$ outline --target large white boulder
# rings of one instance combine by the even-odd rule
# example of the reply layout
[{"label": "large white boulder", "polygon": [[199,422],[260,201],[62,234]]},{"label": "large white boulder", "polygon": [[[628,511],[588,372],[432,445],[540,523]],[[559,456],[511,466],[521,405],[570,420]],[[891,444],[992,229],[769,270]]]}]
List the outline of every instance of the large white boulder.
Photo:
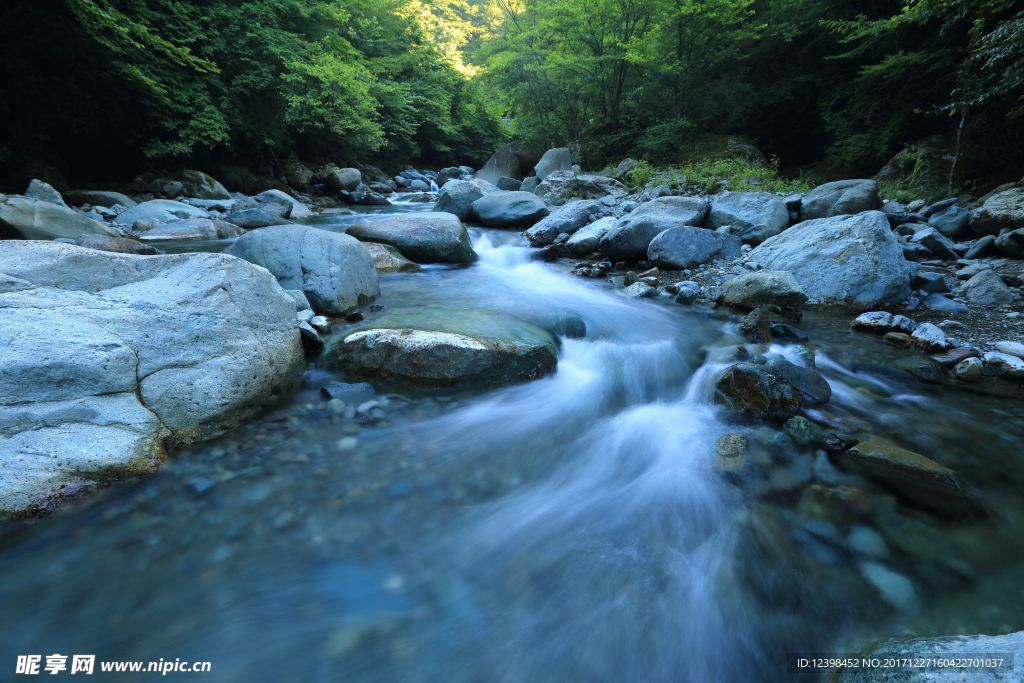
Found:
[{"label": "large white boulder", "polygon": [[164,456],[165,447],[210,437],[232,427],[297,384],[305,364],[292,301],[268,271],[228,255],[204,253],[157,256],[126,255],[53,242],[12,241],[0,249],[0,411],[0,514],[30,514],[48,509],[85,487],[153,470]]},{"label": "large white boulder", "polygon": [[0,237],[43,240],[59,238],[75,239],[83,235],[92,234],[118,236],[118,232],[106,224],[91,219],[72,209],[46,201],[20,196],[9,196],[0,203]]},{"label": "large white boulder", "polygon": [[802,222],[756,247],[750,253],[751,260],[767,269],[790,272],[808,296],[812,304],[841,306],[859,310],[868,310],[905,301],[910,294],[909,282],[914,267],[905,260],[900,244],[890,227],[885,214],[877,210],[852,215],[845,215]]}]

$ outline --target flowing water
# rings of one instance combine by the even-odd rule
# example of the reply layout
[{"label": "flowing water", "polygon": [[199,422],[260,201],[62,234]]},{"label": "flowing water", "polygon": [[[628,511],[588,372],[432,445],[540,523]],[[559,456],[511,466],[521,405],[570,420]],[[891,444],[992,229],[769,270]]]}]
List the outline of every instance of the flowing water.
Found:
[{"label": "flowing water", "polygon": [[[4,663],[20,653],[96,653],[99,659],[211,660],[214,680],[245,681],[724,681],[789,680],[792,653],[852,652],[875,639],[902,633],[1005,632],[1024,628],[1024,466],[1024,410],[1014,401],[933,390],[885,368],[897,350],[845,330],[845,321],[810,316],[803,325],[834,400],[813,416],[854,433],[883,433],[958,470],[990,512],[983,520],[937,519],[832,466],[824,452],[802,451],[777,429],[734,422],[709,401],[723,349],[741,342],[728,318],[709,310],[629,299],[606,283],[573,277],[564,265],[533,262],[520,234],[473,229],[478,264],[383,276],[378,314],[427,306],[491,308],[549,327],[554,320],[583,320],[586,336],[561,339],[558,372],[549,378],[488,392],[405,393],[382,386],[374,404],[331,410],[317,389],[340,378],[314,364],[298,394],[231,435],[181,451],[151,478],[112,488],[43,520],[8,526],[0,559]],[[717,438],[736,431],[748,434],[757,475],[738,486],[714,468]],[[833,486],[852,487],[855,513],[837,513],[807,493]],[[311,222],[340,231],[351,218],[330,215]],[[793,346],[774,348],[802,363]]]}]

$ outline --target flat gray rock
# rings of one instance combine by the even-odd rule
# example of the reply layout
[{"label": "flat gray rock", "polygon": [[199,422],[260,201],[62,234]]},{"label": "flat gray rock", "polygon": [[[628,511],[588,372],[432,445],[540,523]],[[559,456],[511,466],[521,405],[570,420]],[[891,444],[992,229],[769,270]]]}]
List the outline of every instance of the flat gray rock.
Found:
[{"label": "flat gray rock", "polygon": [[362,241],[376,242],[393,246],[405,257],[418,263],[470,264],[478,258],[473,248],[466,228],[456,216],[450,213],[434,212],[400,214],[368,218],[363,222],[349,227],[347,233]]}]

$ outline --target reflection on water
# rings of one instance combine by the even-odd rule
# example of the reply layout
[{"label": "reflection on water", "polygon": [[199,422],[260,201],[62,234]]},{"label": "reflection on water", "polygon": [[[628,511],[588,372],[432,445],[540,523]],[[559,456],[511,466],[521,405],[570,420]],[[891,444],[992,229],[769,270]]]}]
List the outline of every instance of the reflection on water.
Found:
[{"label": "reflection on water", "polygon": [[[473,229],[480,262],[467,269],[437,268],[382,277],[381,314],[426,306],[485,307],[543,324],[572,315],[585,322],[586,337],[562,340],[558,373],[540,381],[475,395],[449,391],[424,396],[381,393],[374,400],[332,411],[316,391],[331,373],[311,367],[306,388],[278,409],[231,435],[181,452],[153,478],[114,488],[41,522],[12,527],[3,540],[4,661],[24,652],[93,652],[106,659],[210,659],[216,680],[410,681],[637,680],[694,681],[788,680],[786,653],[841,650],[907,629],[922,633],[1002,631],[1024,627],[1020,582],[1023,504],[1018,456],[1024,437],[1021,406],[997,399],[928,391],[881,368],[890,349],[845,330],[843,322],[810,315],[804,325],[814,341],[816,362],[832,383],[833,401],[814,416],[851,433],[881,432],[960,471],[992,513],[983,521],[939,520],[905,506],[890,494],[834,468],[823,454],[799,450],[777,429],[733,423],[708,402],[719,349],[739,342],[723,319],[708,311],[630,299],[603,283],[573,278],[560,265],[534,263],[519,234]],[[757,485],[737,487],[715,471],[715,441],[732,431],[748,434]],[[817,504],[813,491],[866,491],[852,518]],[[315,223],[341,230],[351,217],[325,217]]]}]

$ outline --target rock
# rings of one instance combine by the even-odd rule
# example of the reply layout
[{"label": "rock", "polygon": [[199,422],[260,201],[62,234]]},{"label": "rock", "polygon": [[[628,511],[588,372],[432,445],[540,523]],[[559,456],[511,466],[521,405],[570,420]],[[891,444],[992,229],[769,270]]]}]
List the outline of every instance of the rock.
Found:
[{"label": "rock", "polygon": [[535,173],[539,180],[543,180],[553,173],[559,171],[569,171],[572,167],[572,154],[568,148],[555,148],[547,150],[537,163],[534,169]]},{"label": "rock", "polygon": [[379,295],[379,280],[372,258],[364,246],[351,236],[306,226],[290,225],[272,227],[248,233],[239,238],[224,252],[261,266],[270,271],[286,289],[302,289],[315,311],[331,315],[342,315],[371,301]]},{"label": "rock", "polygon": [[24,196],[29,198],[54,204],[61,207],[68,208],[60,193],[48,183],[37,179],[33,179],[26,190]]},{"label": "rock", "polygon": [[535,176],[529,176],[522,181],[520,188],[521,191],[531,192],[535,193],[538,186],[541,180]]},{"label": "rock", "polygon": [[860,314],[851,324],[851,329],[862,331],[867,331],[880,334],[884,333],[893,329],[893,314],[883,311],[873,311]]},{"label": "rock", "polygon": [[312,182],[315,174],[311,169],[293,156],[285,161],[282,169],[286,183],[292,188],[302,191],[307,190]]},{"label": "rock", "polygon": [[151,246],[130,238],[91,234],[78,237],[74,243],[78,246],[116,253],[143,255],[155,255],[159,253],[157,249]]},{"label": "rock", "polygon": [[980,358],[973,357],[967,358],[957,363],[953,369],[953,375],[958,380],[968,382],[972,382],[981,380],[984,363]]},{"label": "rock", "polygon": [[998,236],[995,240],[994,245],[997,250],[1004,255],[1013,258],[1020,259],[1024,259],[1024,228],[1010,231],[1005,231]]},{"label": "rock", "polygon": [[137,205],[135,201],[126,195],[118,192],[110,191],[74,190],[66,193],[67,198],[76,205],[88,204],[94,206],[100,206],[110,208],[117,206],[122,206],[127,208],[131,208]]},{"label": "rock", "polygon": [[697,282],[688,280],[677,283],[677,292],[674,298],[674,302],[687,305],[692,303],[700,296],[701,290],[700,286]]},{"label": "rock", "polygon": [[601,218],[575,232],[564,245],[570,255],[578,257],[585,256],[598,250],[600,241],[616,224],[616,218],[610,217]]},{"label": "rock", "polygon": [[207,212],[202,209],[178,201],[162,199],[156,199],[141,203],[118,215],[114,221],[115,225],[130,227],[141,226],[150,227],[157,224],[171,222],[182,219],[207,217]]},{"label": "rock", "polygon": [[772,338],[772,326],[774,321],[782,317],[780,310],[777,306],[759,306],[746,315],[741,321],[740,330],[745,338],[755,343],[769,343]]},{"label": "rock", "polygon": [[956,275],[958,280],[968,280],[979,273],[988,270],[992,270],[992,266],[988,263],[982,262],[974,262],[964,266]]},{"label": "rock", "polygon": [[332,194],[337,193],[342,191],[349,192],[355,191],[362,182],[362,174],[358,169],[352,168],[327,167],[322,169],[319,175],[327,191]]},{"label": "rock", "polygon": [[932,360],[944,368],[949,368],[955,366],[965,359],[980,356],[979,352],[975,349],[970,347],[955,347],[947,351],[932,356]]},{"label": "rock", "polygon": [[715,456],[715,470],[721,475],[728,477],[742,476],[745,470],[750,469],[751,465],[748,455],[749,445],[747,436],[742,433],[731,433],[721,437],[716,441]]},{"label": "rock", "polygon": [[48,202],[19,196],[0,197],[0,238],[19,239],[36,239],[45,240],[59,238],[75,239],[88,234],[118,236],[118,232],[105,224],[91,219],[71,209]]},{"label": "rock", "polygon": [[581,200],[570,202],[557,208],[524,233],[526,237],[532,246],[545,246],[552,243],[561,234],[573,235],[580,229],[597,219],[608,216],[611,212],[611,206],[599,200]]},{"label": "rock", "polygon": [[913,276],[911,283],[912,288],[916,291],[922,291],[928,293],[939,293],[950,292],[942,273],[933,271],[920,271]]},{"label": "rock", "polygon": [[1016,356],[1005,353],[995,351],[985,353],[982,358],[984,365],[985,374],[988,374],[1014,380],[1019,380],[1024,379],[1024,360]]},{"label": "rock", "polygon": [[795,416],[785,421],[784,426],[784,430],[797,445],[804,448],[821,444],[825,441],[825,433],[819,426],[802,416]]},{"label": "rock", "polygon": [[969,310],[968,307],[941,294],[929,294],[924,300],[925,307],[931,310],[952,314],[959,313],[965,313]]},{"label": "rock", "polygon": [[907,207],[899,202],[888,200],[883,202],[881,209],[888,219],[891,227],[895,228],[906,223],[909,219],[910,212],[908,211]]},{"label": "rock", "polygon": [[934,228],[929,227],[915,233],[911,239],[912,243],[920,244],[926,247],[933,254],[937,257],[946,260],[955,260],[959,257],[955,250],[953,243]]},{"label": "rock", "polygon": [[407,259],[395,248],[389,245],[371,242],[364,242],[363,245],[371,255],[375,267],[378,272],[386,273],[415,271],[422,269],[419,265]]},{"label": "rock", "polygon": [[652,298],[657,294],[657,290],[652,286],[643,282],[637,282],[625,288],[624,293],[628,298]]},{"label": "rock", "polygon": [[996,248],[996,237],[992,235],[987,235],[976,240],[964,254],[964,259],[975,259],[992,254]]},{"label": "rock", "polygon": [[783,199],[766,192],[725,192],[713,197],[707,220],[707,227],[714,229],[723,228],[729,225],[731,234],[738,235],[745,243],[760,244],[765,240],[782,232],[789,224],[789,212]]},{"label": "rock", "polygon": [[441,189],[434,207],[434,211],[451,213],[455,215],[461,220],[466,221],[472,217],[472,204],[485,195],[496,190],[494,186],[480,178],[472,180],[456,180],[446,183]]},{"label": "rock", "polygon": [[519,191],[515,192],[503,192],[499,191],[484,196],[474,202],[472,206],[473,214],[482,225],[489,227],[511,228],[516,227],[530,227],[549,214],[549,210],[543,201],[537,196],[531,193]]},{"label": "rock", "polygon": [[909,348],[915,343],[911,335],[903,332],[892,331],[883,335],[883,341],[889,345],[904,349]]},{"label": "rock", "polygon": [[950,668],[912,670],[902,666],[892,670],[862,669],[845,669],[837,673],[836,683],[1011,683],[1024,680],[1024,631],[1003,635],[967,635],[932,638],[897,638],[883,642],[864,654],[863,658],[907,662],[955,661],[989,657],[1002,659],[1002,665],[995,669],[964,669]]},{"label": "rock", "polygon": [[924,261],[933,258],[933,254],[928,248],[923,245],[915,243],[902,243],[900,246],[905,259],[909,261]]},{"label": "rock", "polygon": [[537,185],[534,193],[550,205],[561,205],[573,198],[584,199],[597,199],[610,195],[614,197],[621,197],[628,193],[627,188],[616,180],[601,175],[577,175],[570,171],[558,171],[551,174]]},{"label": "rock", "polygon": [[782,313],[792,319],[800,319],[803,305],[807,300],[807,296],[791,274],[784,271],[761,270],[742,274],[726,283],[721,300],[723,304],[743,310],[751,310],[760,306],[769,305],[778,306]]},{"label": "rock", "polygon": [[911,335],[916,345],[928,352],[936,352],[943,351],[949,348],[950,344],[946,338],[945,334],[940,328],[933,324],[925,322],[919,325]]},{"label": "rock", "polygon": [[330,360],[335,367],[357,375],[392,378],[429,386],[496,386],[536,379],[554,372],[557,362],[557,347],[555,339],[542,329],[513,317],[496,312],[476,309],[425,309],[403,311],[387,315],[374,321],[364,329],[349,333],[330,351]]},{"label": "rock", "polygon": [[924,456],[901,447],[885,439],[873,436],[850,449],[838,457],[838,462],[845,468],[862,474],[891,488],[911,501],[935,512],[946,513],[971,510],[973,506],[967,497],[964,486],[956,472]]},{"label": "rock", "polygon": [[875,180],[858,179],[832,182],[821,185],[815,188],[803,198],[801,205],[801,213],[805,221],[844,215],[848,215],[880,209],[882,205],[879,195],[878,184]]},{"label": "rock", "polygon": [[999,352],[1024,359],[1024,343],[1007,340],[996,342],[996,348]]},{"label": "rock", "polygon": [[321,387],[320,391],[323,396],[330,400],[338,400],[349,403],[360,404],[368,400],[372,400],[376,393],[372,385],[364,382],[358,383],[335,383]]},{"label": "rock", "polygon": [[208,174],[194,170],[184,170],[177,179],[182,185],[182,191],[187,196],[202,199],[231,199],[231,195],[222,184]]},{"label": "rock", "polygon": [[790,271],[813,304],[846,306],[859,311],[904,301],[910,294],[909,281],[913,269],[903,257],[899,244],[882,212],[870,211],[861,214],[805,221],[755,247],[749,254],[749,259],[767,269]]},{"label": "rock", "polygon": [[215,221],[205,218],[192,218],[162,223],[155,226],[138,235],[139,240],[150,241],[181,240],[208,240],[225,239],[238,236],[244,232],[240,227],[221,221]]},{"label": "rock", "polygon": [[253,199],[262,204],[277,204],[288,207],[288,211],[282,215],[294,220],[308,218],[314,214],[306,205],[290,195],[280,190],[272,189],[257,194]]},{"label": "rock", "polygon": [[498,179],[497,185],[497,189],[503,191],[519,191],[522,186],[522,181],[511,178],[503,177]]},{"label": "rock", "polygon": [[674,227],[658,234],[649,245],[647,255],[648,260],[661,267],[680,270],[692,267],[718,259],[738,258],[741,253],[741,242],[739,237],[696,227]]},{"label": "rock", "polygon": [[630,214],[620,219],[600,238],[599,245],[600,252],[615,262],[621,261],[632,262],[640,261],[647,258],[649,246],[656,236],[669,229],[680,226],[677,220],[660,216],[634,216]]},{"label": "rock", "polygon": [[0,334],[4,348],[0,365],[0,510],[9,515],[44,511],[83,487],[150,472],[158,466],[167,447],[211,437],[240,423],[296,385],[305,368],[292,302],[268,272],[227,255],[205,253],[144,257],[112,253],[53,242],[7,242],[0,252],[0,272],[5,283],[0,298]]},{"label": "rock", "polygon": [[745,416],[769,420],[783,421],[797,414],[802,406],[802,398],[798,390],[786,380],[763,365],[743,362],[729,367],[715,384],[715,401],[733,411]]},{"label": "rock", "polygon": [[803,367],[791,362],[779,354],[766,354],[767,366],[774,374],[779,375],[799,391],[803,400],[803,406],[820,406],[829,402],[832,394],[830,385],[823,375],[813,367]]},{"label": "rock", "polygon": [[1013,295],[1011,291],[994,271],[990,270],[982,270],[962,284],[959,290],[960,295],[967,299],[970,303],[985,307],[1005,306],[1013,303]]},{"label": "rock", "polygon": [[[390,202],[386,196],[377,192],[371,190],[366,186],[361,186],[352,192],[344,191],[339,191],[337,194],[338,199],[350,205],[371,206],[389,206]],[[430,195],[425,195],[427,201],[430,199]]]},{"label": "rock", "polygon": [[360,240],[387,244],[394,247],[405,257],[419,263],[436,263],[469,264],[476,260],[477,256],[471,245],[468,232],[459,219],[450,213],[432,212],[419,212],[367,218],[365,222],[350,226],[346,232]]},{"label": "rock", "polygon": [[446,167],[438,171],[438,182],[442,187],[447,181],[460,179],[464,175],[466,175],[462,168],[457,166],[453,167]]},{"label": "rock", "polygon": [[981,207],[975,210],[970,219],[970,228],[976,235],[997,235],[1004,229],[1016,229],[1024,227],[1024,188],[1016,187],[999,192],[988,197],[984,202]]},{"label": "rock", "polygon": [[682,226],[691,226],[698,227],[702,226],[711,208],[711,203],[707,198],[699,197],[664,196],[641,204],[629,214],[633,217],[646,216],[659,216],[676,220]]},{"label": "rock", "polygon": [[492,183],[497,183],[499,178],[504,177],[519,179],[523,177],[521,163],[516,153],[518,145],[513,142],[505,145],[497,150],[488,160],[482,169],[477,173],[477,177]]},{"label": "rock", "polygon": [[928,224],[936,229],[939,233],[948,238],[958,240],[966,238],[970,235],[969,222],[971,215],[970,211],[958,206],[951,206],[928,215]]},{"label": "rock", "polygon": [[320,335],[309,323],[304,321],[299,324],[300,337],[306,358],[312,358],[317,356],[323,352],[325,345],[323,340]]},{"label": "rock", "polygon": [[287,218],[291,211],[291,206],[278,203],[267,203],[257,207],[234,211],[226,215],[225,220],[247,230],[251,230],[288,223]]}]

